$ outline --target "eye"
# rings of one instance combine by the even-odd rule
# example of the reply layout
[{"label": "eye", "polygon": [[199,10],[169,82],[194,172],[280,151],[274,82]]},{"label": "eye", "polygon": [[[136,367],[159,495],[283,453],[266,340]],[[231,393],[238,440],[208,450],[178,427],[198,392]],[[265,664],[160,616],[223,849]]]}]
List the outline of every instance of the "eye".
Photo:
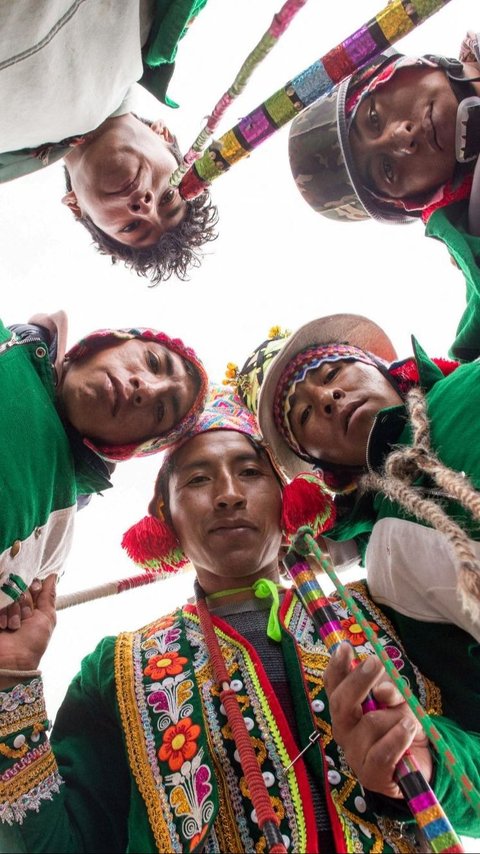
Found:
[{"label": "eye", "polygon": [[120,229],[119,233],[132,233],[137,230],[140,224],[140,221],[135,220],[127,224],[127,225]]},{"label": "eye", "polygon": [[247,477],[257,477],[261,475],[262,473],[259,469],[254,466],[249,466],[242,470],[241,474]]},{"label": "eye", "polygon": [[394,181],[395,176],[393,167],[391,162],[388,158],[384,158],[382,162],[382,168],[384,177],[387,183],[392,184]]},{"label": "eye", "polygon": [[160,204],[163,206],[169,205],[175,198],[176,192],[175,188],[170,188],[161,196]]},{"label": "eye", "polygon": [[199,474],[194,476],[187,481],[186,486],[191,486],[200,485],[205,483],[209,480],[208,479],[206,475]]},{"label": "eye", "polygon": [[375,102],[373,96],[370,100],[368,112],[368,119],[371,126],[375,131],[379,131],[379,117],[377,112],[375,108]]},{"label": "eye", "polygon": [[307,422],[310,416],[312,410],[312,406],[308,406],[301,412],[299,420],[300,426],[304,426]]},{"label": "eye", "polygon": [[340,369],[338,365],[335,367],[328,370],[325,376],[325,382],[331,382],[337,375]]},{"label": "eye", "polygon": [[158,374],[160,367],[160,362],[158,356],[154,352],[149,350],[147,353],[147,364],[150,369],[154,374]]}]

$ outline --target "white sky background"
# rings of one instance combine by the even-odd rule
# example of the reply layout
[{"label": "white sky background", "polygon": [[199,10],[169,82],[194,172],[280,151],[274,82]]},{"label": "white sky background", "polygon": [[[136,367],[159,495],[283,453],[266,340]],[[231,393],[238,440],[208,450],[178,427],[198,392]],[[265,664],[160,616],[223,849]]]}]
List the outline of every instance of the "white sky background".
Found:
[{"label": "white sky background", "polygon": [[[0,267],[4,299],[2,318],[6,323],[26,321],[34,312],[66,309],[70,322],[69,345],[94,328],[149,324],[185,341],[196,349],[213,380],[222,380],[227,360],[240,365],[275,323],[293,329],[318,315],[346,311],[364,313],[386,328],[402,357],[410,354],[410,336],[413,332],[431,355],[445,355],[464,305],[464,281],[442,245],[424,237],[422,225],[383,226],[373,222],[344,224],[327,221],[305,205],[291,178],[287,154],[287,126],[212,184],[212,196],[220,211],[219,238],[207,247],[202,267],[192,272],[189,283],[173,280],[156,287],[94,252],[88,235],[59,201],[63,193],[63,170],[58,163],[34,175],[0,186]],[[149,118],[163,117],[177,135],[183,151],[191,144],[208,112],[233,80],[243,60],[267,28],[282,0],[210,0],[180,46],[169,94],[182,106],[175,111],[159,105],[141,89],[139,112]],[[61,594],[136,573],[136,569],[119,547],[123,531],[146,512],[161,457],[119,464],[113,477],[114,489],[96,498],[77,516],[76,537],[59,589]],[[49,713],[52,718],[83,655],[90,651],[103,635],[136,628],[184,601],[192,579],[189,575],[62,612],[44,664]],[[254,75],[247,88],[228,111],[219,130],[219,136],[289,80],[369,20],[381,7],[381,0],[310,0]],[[471,0],[450,0],[448,5],[396,45],[401,51],[414,55],[429,52],[456,56],[465,31],[479,26]]]}]

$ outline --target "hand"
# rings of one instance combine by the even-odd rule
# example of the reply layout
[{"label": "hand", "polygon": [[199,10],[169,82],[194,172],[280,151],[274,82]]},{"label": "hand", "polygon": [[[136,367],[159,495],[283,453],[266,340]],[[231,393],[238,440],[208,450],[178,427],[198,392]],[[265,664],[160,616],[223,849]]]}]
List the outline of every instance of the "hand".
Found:
[{"label": "hand", "polygon": [[[15,632],[20,626],[22,621],[32,615],[33,607],[32,590],[28,590],[20,596],[18,600],[14,602],[6,608],[0,609],[0,630],[8,629]],[[38,589],[41,589],[41,581],[35,580],[32,585],[39,584]]]},{"label": "hand", "polygon": [[[14,631],[4,630],[0,631],[0,668],[19,670],[36,670],[47,647],[56,623],[55,600],[57,575],[53,574],[40,584],[34,582],[30,588],[30,594],[32,606],[32,615],[22,621],[20,627]],[[0,691],[17,683],[19,679],[8,677],[0,677]]]},{"label": "hand", "polygon": [[[397,689],[388,677],[380,660],[373,655],[352,670],[353,650],[347,643],[343,643],[331,659],[325,673],[325,686],[329,700],[334,739],[344,750],[346,760],[363,787],[389,797],[400,798],[402,794],[394,779],[394,770],[398,761],[407,749],[412,753],[427,782],[432,778],[433,762],[427,739],[420,725]],[[361,704],[369,692],[386,707],[363,715]]]}]

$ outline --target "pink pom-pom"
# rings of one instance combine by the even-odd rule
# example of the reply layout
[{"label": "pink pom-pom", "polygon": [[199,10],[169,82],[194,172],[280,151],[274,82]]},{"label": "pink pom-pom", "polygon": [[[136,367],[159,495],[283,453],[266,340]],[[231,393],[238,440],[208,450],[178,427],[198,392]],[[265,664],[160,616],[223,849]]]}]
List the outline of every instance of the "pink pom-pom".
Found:
[{"label": "pink pom-pom", "polygon": [[301,473],[285,486],[283,491],[282,530],[288,539],[297,532],[298,528],[307,525],[312,528],[314,536],[324,533],[333,527],[336,514],[332,496],[327,489],[323,480],[319,475],[310,473]]},{"label": "pink pom-pom", "polygon": [[174,572],[188,561],[182,550],[176,535],[172,528],[165,522],[153,516],[148,515],[127,530],[123,536],[121,545],[133,561],[144,569],[165,572]]}]

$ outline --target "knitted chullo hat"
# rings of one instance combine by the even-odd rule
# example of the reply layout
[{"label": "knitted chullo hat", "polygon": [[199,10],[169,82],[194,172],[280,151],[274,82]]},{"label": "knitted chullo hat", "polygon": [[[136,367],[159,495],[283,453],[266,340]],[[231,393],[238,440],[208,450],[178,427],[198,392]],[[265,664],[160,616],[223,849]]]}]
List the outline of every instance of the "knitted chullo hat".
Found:
[{"label": "knitted chullo hat", "polygon": [[204,406],[208,385],[208,379],[205,369],[193,350],[185,346],[180,339],[174,339],[162,332],[148,328],[138,327],[136,328],[106,329],[95,331],[79,341],[65,354],[65,361],[75,361],[90,355],[97,351],[130,339],[136,338],[141,340],[159,343],[178,355],[194,368],[199,380],[199,388],[193,405],[180,422],[167,432],[139,443],[107,446],[97,444],[84,437],[84,443],[102,458],[115,462],[129,459],[136,456],[146,456],[164,450],[176,442],[193,427]]},{"label": "knitted chullo hat", "polygon": [[136,563],[146,570],[159,572],[165,576],[176,571],[189,561],[182,550],[176,534],[163,511],[163,502],[159,494],[159,485],[164,467],[173,454],[189,441],[201,433],[216,430],[236,431],[248,437],[267,452],[273,468],[283,486],[283,508],[281,524],[284,535],[288,541],[300,524],[309,524],[318,532],[331,527],[335,518],[331,499],[325,491],[323,482],[317,475],[307,474],[294,484],[286,484],[284,476],[260,434],[256,419],[243,403],[234,388],[215,385],[210,387],[204,410],[192,429],[167,451],[158,476],[154,496],[149,505],[149,514],[129,529],[122,538],[122,546]]}]

